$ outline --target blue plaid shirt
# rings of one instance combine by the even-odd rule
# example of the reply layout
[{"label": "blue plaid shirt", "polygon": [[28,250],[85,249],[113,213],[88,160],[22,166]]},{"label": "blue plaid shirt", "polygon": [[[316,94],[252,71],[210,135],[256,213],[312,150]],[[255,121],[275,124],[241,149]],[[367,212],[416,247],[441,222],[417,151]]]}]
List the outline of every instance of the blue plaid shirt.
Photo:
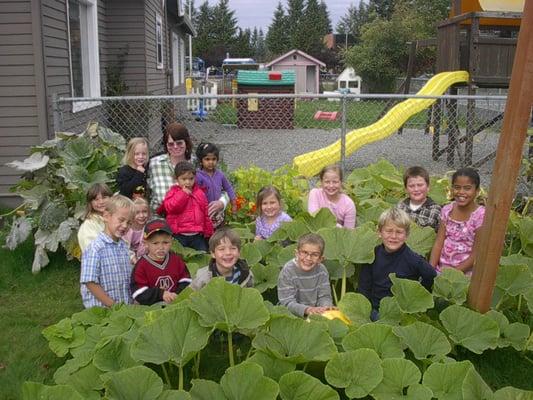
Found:
[{"label": "blue plaid shirt", "polygon": [[132,270],[129,255],[129,251],[127,243],[120,239],[117,243],[103,231],[90,244],[82,254],[80,279],[81,287],[81,294],[84,306],[88,308],[96,306],[104,306],[87,288],[86,283],[91,282],[99,284],[103,289],[115,302],[132,303],[130,292],[130,282]]}]

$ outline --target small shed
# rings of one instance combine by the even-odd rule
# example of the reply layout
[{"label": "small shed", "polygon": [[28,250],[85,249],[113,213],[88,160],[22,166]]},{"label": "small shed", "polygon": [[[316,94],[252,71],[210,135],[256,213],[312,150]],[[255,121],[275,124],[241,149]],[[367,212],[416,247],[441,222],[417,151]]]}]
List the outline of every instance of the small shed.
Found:
[{"label": "small shed", "polygon": [[293,71],[259,71],[239,70],[237,76],[238,94],[257,94],[258,98],[252,98],[238,99],[237,104],[237,127],[248,129],[293,129],[294,111],[294,98],[261,98],[260,94],[285,93],[293,94],[295,85],[295,75]]},{"label": "small shed", "polygon": [[346,91],[351,94],[361,94],[361,77],[357,75],[352,67],[346,67],[342,72],[337,78],[338,88],[339,91]]},{"label": "small shed", "polygon": [[275,71],[290,70],[295,72],[295,85],[296,83],[295,93],[299,94],[304,93],[319,93],[319,73],[321,66],[323,69],[326,65],[321,61],[311,56],[300,50],[294,49],[270,62],[265,66],[270,70]]}]

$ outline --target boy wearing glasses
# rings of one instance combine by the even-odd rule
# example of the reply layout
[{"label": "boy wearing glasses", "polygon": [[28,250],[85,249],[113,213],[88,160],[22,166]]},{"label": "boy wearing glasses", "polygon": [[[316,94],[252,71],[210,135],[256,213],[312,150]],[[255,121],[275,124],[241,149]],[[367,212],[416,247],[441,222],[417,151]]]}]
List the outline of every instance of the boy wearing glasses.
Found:
[{"label": "boy wearing glasses", "polygon": [[375,257],[374,262],[363,266],[360,272],[357,291],[365,296],[372,304],[371,320],[376,321],[379,317],[378,311],[381,299],[392,295],[391,291],[392,283],[388,274],[395,273],[398,278],[415,280],[419,281],[430,292],[436,272],[434,268],[420,255],[411,250],[405,243],[409,235],[411,220],[406,212],[398,208],[391,208],[380,215],[378,222],[378,233],[383,243],[375,248]]},{"label": "boy wearing glasses", "polygon": [[295,258],[285,264],[280,273],[278,280],[278,297],[280,304],[286,306],[294,314],[298,316],[303,317],[314,314],[320,314],[335,307],[333,307],[328,271],[322,263],[325,244],[321,236],[313,233],[308,233],[299,238],[295,254]]}]

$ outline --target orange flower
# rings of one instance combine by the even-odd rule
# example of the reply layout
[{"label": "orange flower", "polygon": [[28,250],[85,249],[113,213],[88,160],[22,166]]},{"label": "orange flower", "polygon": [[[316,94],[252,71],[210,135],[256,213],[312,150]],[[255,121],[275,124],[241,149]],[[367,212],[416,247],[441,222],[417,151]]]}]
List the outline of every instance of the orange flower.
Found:
[{"label": "orange flower", "polygon": [[254,202],[250,202],[249,205],[249,214],[251,215],[256,213],[257,209],[256,204]]},{"label": "orange flower", "polygon": [[237,211],[241,209],[246,202],[246,198],[241,195],[237,195],[236,200]]}]

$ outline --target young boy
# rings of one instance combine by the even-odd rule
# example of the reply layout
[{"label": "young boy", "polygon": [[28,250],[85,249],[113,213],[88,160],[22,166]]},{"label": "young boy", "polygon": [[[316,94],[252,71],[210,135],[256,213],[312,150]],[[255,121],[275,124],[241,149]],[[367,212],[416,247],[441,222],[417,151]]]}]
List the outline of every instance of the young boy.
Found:
[{"label": "young boy", "polygon": [[80,279],[82,300],[85,307],[104,306],[109,307],[116,303],[131,303],[130,290],[131,265],[129,255],[129,245],[121,239],[128,229],[129,225],[134,213],[134,205],[130,199],[121,195],[115,195],[107,201],[103,216],[105,227],[89,245],[82,254]]},{"label": "young boy", "polygon": [[213,277],[223,277],[228,283],[238,284],[242,287],[254,287],[253,276],[245,260],[240,259],[241,240],[238,234],[234,231],[228,228],[223,228],[216,231],[209,241],[209,249],[212,258],[209,265],[198,270],[196,276],[192,281],[190,287],[195,290],[199,290],[209,282]]},{"label": "young boy", "polygon": [[137,262],[132,273],[132,282],[131,286],[132,296],[135,301],[144,305],[150,305],[159,302],[171,303],[182,290],[189,285],[191,281],[189,273],[183,260],[176,254],[170,250],[173,238],[172,231],[164,219],[155,219],[148,222],[144,229],[144,242],[147,253],[140,258]]},{"label": "young boy", "polygon": [[309,233],[300,237],[298,241],[294,259],[285,264],[280,273],[278,280],[278,298],[281,305],[287,306],[290,311],[294,314],[301,317],[307,316],[313,314],[320,314],[333,308],[328,271],[322,263],[325,243],[322,237],[317,234]]},{"label": "young boy", "polygon": [[407,168],[403,176],[404,185],[409,197],[398,203],[398,207],[407,213],[412,220],[421,227],[430,226],[436,231],[439,225],[440,219],[441,206],[435,203],[428,195],[430,180],[428,172],[422,167],[418,166]]},{"label": "young boy", "polygon": [[397,277],[405,279],[419,280],[426,289],[430,290],[436,273],[435,269],[421,256],[412,251],[405,243],[409,234],[411,220],[405,212],[397,208],[393,208],[383,212],[380,216],[378,223],[378,233],[383,243],[375,248],[375,262],[363,266],[360,272],[357,291],[369,299],[372,305],[372,312],[371,319],[374,320],[378,318],[379,305],[382,298],[392,296],[391,289],[392,283],[389,277],[389,273],[395,273]]}]

